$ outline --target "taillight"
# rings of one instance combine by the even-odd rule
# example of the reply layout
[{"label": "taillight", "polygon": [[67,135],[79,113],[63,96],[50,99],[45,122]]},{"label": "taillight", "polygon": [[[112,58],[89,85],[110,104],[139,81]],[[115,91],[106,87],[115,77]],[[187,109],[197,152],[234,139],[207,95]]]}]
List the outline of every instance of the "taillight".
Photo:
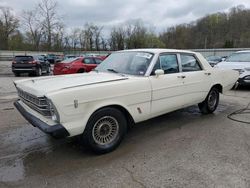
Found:
[{"label": "taillight", "polygon": [[37,64],[37,61],[31,61],[28,63],[33,64]]},{"label": "taillight", "polygon": [[16,64],[16,61],[12,61],[12,64]]}]

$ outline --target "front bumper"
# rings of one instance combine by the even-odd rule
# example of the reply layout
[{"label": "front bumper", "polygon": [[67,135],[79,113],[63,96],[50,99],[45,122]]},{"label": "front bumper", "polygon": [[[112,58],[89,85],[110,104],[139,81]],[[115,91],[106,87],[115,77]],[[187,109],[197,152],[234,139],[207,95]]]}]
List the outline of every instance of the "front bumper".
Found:
[{"label": "front bumper", "polygon": [[238,79],[239,84],[242,85],[246,86],[250,86],[250,75],[249,75],[242,77]]},{"label": "front bumper", "polygon": [[17,109],[22,115],[25,119],[35,127],[39,128],[39,129],[55,138],[63,138],[69,136],[69,134],[67,130],[60,124],[58,124],[51,126],[42,121],[27,111],[19,102],[19,100],[18,100],[14,102],[14,104]]}]

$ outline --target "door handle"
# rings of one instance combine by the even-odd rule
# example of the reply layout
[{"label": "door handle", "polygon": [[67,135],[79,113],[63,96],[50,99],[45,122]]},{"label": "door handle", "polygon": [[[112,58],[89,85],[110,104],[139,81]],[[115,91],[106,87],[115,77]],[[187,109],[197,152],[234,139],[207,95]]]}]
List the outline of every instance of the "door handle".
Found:
[{"label": "door handle", "polygon": [[205,75],[209,75],[208,76],[212,74],[209,72],[210,73],[205,73]]},{"label": "door handle", "polygon": [[183,75],[179,76],[176,77],[181,78],[183,79],[187,77]]}]

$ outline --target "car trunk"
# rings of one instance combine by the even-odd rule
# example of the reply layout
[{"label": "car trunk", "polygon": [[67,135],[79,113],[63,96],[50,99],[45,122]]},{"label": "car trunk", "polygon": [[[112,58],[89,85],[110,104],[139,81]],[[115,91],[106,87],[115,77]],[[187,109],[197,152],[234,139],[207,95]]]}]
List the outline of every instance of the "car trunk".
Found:
[{"label": "car trunk", "polygon": [[29,67],[34,65],[30,64],[34,61],[34,58],[32,56],[16,56],[12,63],[13,67],[18,68],[24,68]]}]

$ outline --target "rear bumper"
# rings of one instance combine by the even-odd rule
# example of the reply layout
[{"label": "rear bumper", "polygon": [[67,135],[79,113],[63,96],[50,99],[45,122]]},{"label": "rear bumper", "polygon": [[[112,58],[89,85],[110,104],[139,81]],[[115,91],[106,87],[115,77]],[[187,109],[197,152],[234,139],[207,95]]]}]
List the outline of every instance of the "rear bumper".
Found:
[{"label": "rear bumper", "polygon": [[37,66],[28,66],[18,67],[12,66],[12,72],[24,73],[29,72],[35,72],[37,68]]},{"label": "rear bumper", "polygon": [[14,102],[14,104],[17,109],[22,115],[25,119],[35,127],[39,128],[39,129],[55,138],[63,138],[69,136],[69,134],[67,130],[60,124],[58,124],[51,126],[42,121],[27,111],[22,106],[19,102],[19,100],[18,100]]}]

